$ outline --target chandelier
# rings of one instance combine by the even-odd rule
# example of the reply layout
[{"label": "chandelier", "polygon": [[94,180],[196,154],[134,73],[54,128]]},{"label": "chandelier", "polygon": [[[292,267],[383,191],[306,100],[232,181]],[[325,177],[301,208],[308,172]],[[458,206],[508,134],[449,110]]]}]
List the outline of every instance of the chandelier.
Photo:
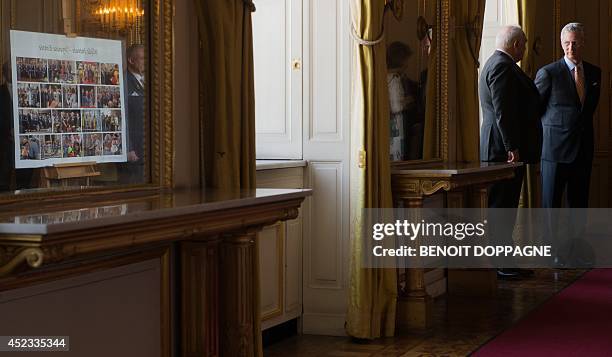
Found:
[{"label": "chandelier", "polygon": [[130,42],[139,42],[142,25],[143,17],[145,13],[141,0],[99,0],[99,4],[94,13],[95,17],[99,19],[100,23],[105,30],[126,34],[129,38]]}]

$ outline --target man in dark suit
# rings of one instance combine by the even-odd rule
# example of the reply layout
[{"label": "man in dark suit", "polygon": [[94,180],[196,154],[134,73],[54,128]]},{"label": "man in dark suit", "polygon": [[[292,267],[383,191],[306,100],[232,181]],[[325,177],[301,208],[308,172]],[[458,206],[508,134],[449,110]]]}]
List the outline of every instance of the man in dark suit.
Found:
[{"label": "man in dark suit", "polygon": [[145,55],[144,46],[136,44],[131,46],[127,50],[127,62],[128,70],[126,75],[127,93],[127,124],[128,136],[127,140],[128,150],[127,157],[129,162],[122,169],[123,174],[122,183],[144,183],[144,116],[145,82]]},{"label": "man in dark suit", "polygon": [[541,167],[542,173],[542,207],[551,208],[561,207],[563,191],[567,188],[568,207],[579,208],[588,208],[589,187],[594,148],[593,129],[593,116],[599,101],[601,76],[601,69],[582,60],[585,42],[584,25],[577,23],[570,23],[564,27],[561,33],[561,43],[565,53],[564,58],[540,69],[537,74],[535,82],[540,93],[544,112],[541,119],[544,130]]},{"label": "man in dark suit", "polygon": [[[489,162],[535,163],[539,161],[541,142],[541,128],[539,120],[539,94],[533,82],[517,64],[524,56],[527,39],[521,28],[516,26],[506,26],[500,31],[496,39],[497,50],[486,63],[481,72],[479,88],[483,119],[480,138],[481,161]],[[513,179],[495,184],[489,189],[488,208],[499,208],[514,209],[518,207],[524,174],[524,167],[518,167]],[[498,211],[490,212],[495,216],[499,215],[503,222],[490,222],[492,229],[500,228],[491,233],[497,243],[503,245],[513,245],[512,230],[516,216],[515,209],[512,215]],[[515,277],[519,275],[530,275],[532,271],[513,269],[498,269],[498,277]],[[505,267],[512,266],[513,262],[508,260]]]}]

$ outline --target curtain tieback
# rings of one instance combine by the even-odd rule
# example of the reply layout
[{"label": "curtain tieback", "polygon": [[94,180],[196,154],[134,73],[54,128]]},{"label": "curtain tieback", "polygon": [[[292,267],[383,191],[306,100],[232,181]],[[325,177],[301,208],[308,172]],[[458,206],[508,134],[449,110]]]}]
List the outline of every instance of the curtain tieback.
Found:
[{"label": "curtain tieback", "polygon": [[351,34],[353,38],[359,45],[370,46],[374,46],[380,43],[384,40],[384,29],[378,39],[372,41],[361,38],[354,26],[355,25],[351,25],[352,29]]},{"label": "curtain tieback", "polygon": [[243,2],[251,12],[255,12],[256,11],[256,7],[252,0],[243,0]]}]

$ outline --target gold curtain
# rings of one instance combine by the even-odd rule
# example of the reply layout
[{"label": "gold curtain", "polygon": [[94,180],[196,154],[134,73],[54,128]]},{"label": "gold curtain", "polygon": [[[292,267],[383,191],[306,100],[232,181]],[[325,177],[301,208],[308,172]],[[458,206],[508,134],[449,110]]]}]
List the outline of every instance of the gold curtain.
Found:
[{"label": "gold curtain", "polygon": [[[537,36],[535,27],[536,23],[536,16],[537,0],[518,0],[519,20],[520,24],[528,39],[527,48],[523,59],[521,62],[521,68],[530,78],[534,78],[536,73],[536,54],[534,50]],[[520,206],[530,208],[536,207],[537,203],[537,181],[538,177],[537,172],[538,165],[531,164],[526,166],[526,173],[524,179],[521,195],[521,202]]]},{"label": "gold curtain", "polygon": [[[200,92],[201,153],[204,169],[202,186],[214,188],[231,189],[244,189],[255,188],[255,134],[254,79],[252,25],[251,13],[256,10],[251,0],[194,0],[196,7],[200,40]],[[260,285],[256,283],[253,322],[254,350],[256,356],[262,356],[260,296]],[[257,262],[259,256],[258,240],[255,240],[254,258]],[[253,271],[253,279],[259,282],[259,270]]]},{"label": "gold curtain", "polygon": [[372,339],[384,336],[393,336],[395,325],[397,290],[395,269],[372,269],[364,268],[362,259],[363,227],[363,208],[392,208],[392,203],[389,156],[389,103],[387,83],[386,54],[384,41],[382,41],[383,29],[384,2],[380,0],[351,0],[351,13],[353,41],[352,63],[353,69],[352,87],[351,128],[351,203],[351,246],[348,311],[346,329],[348,335],[358,338]]},{"label": "gold curtain", "polygon": [[485,6],[485,0],[462,0],[460,1],[452,1],[451,15],[456,21],[455,35],[450,44],[451,50],[455,56],[456,62],[455,70],[457,87],[455,92],[461,94],[456,102],[457,108],[457,161],[479,161],[479,108],[478,85],[478,64]]},{"label": "gold curtain", "polygon": [[200,69],[201,77],[200,84],[201,118],[202,130],[201,141],[204,171],[204,186],[217,188],[242,189],[255,187],[255,125],[252,24],[251,13],[254,9],[252,2],[244,0],[194,0],[197,8],[201,44]]}]

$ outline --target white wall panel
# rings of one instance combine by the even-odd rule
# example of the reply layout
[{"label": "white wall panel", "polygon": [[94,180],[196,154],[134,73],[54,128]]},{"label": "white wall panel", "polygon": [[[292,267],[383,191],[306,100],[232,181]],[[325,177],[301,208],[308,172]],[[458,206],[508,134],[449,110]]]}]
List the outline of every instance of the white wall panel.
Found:
[{"label": "white wall panel", "polygon": [[304,158],[309,163],[306,169],[306,188],[313,188],[313,196],[304,203],[304,273],[302,330],[308,334],[343,335],[347,301],[349,242],[349,178],[350,120],[349,116],[350,72],[350,52],[351,44],[349,14],[349,2],[345,0],[304,0],[304,105],[303,148]]},{"label": "white wall panel", "polygon": [[302,159],[302,72],[301,67],[293,69],[292,64],[294,60],[301,62],[302,50],[302,0],[281,1],[277,0],[257,0],[257,10],[253,15],[254,65],[255,89],[256,141],[257,159]]},{"label": "white wall panel", "polygon": [[341,218],[343,214],[342,205],[343,196],[342,189],[342,164],[338,162],[333,163],[323,162],[311,162],[309,166],[309,181],[313,190],[313,195],[310,200],[309,212],[310,224],[310,238],[308,242],[309,261],[308,278],[307,283],[310,288],[341,288],[342,282],[342,244],[343,230]]}]

